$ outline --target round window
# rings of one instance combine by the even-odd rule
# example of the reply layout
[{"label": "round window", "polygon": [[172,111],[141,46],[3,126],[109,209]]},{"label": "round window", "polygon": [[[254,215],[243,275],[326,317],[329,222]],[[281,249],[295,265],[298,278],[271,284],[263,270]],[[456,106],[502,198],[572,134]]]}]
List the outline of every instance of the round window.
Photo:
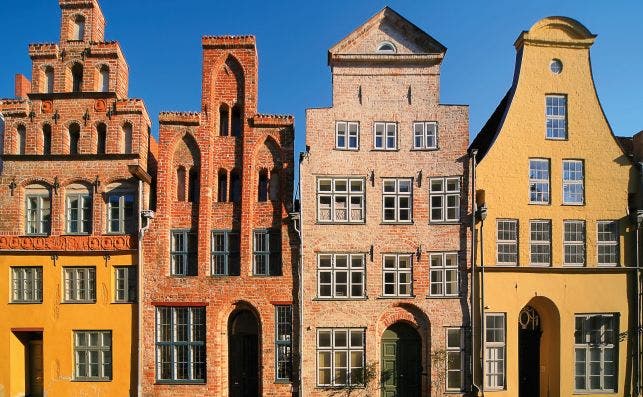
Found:
[{"label": "round window", "polygon": [[550,69],[552,73],[556,74],[560,74],[562,71],[563,67],[562,62],[558,59],[553,59],[550,63]]}]

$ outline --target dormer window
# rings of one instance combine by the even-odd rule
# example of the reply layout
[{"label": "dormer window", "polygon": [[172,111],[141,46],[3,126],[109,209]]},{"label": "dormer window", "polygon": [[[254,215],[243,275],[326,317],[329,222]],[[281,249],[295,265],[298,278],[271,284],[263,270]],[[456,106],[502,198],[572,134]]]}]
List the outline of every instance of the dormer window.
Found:
[{"label": "dormer window", "polygon": [[394,54],[397,52],[396,48],[391,42],[386,41],[382,42],[378,45],[378,47],[377,52],[381,54]]},{"label": "dormer window", "polygon": [[81,15],[76,15],[72,21],[72,25],[71,40],[81,41],[84,39],[85,21],[85,17]]}]

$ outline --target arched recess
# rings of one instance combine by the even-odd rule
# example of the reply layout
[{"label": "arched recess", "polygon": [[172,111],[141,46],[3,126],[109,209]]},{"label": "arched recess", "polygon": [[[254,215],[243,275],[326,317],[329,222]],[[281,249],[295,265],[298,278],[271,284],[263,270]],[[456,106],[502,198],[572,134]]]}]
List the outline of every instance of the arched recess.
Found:
[{"label": "arched recess", "polygon": [[70,35],[69,39],[71,40],[80,41],[84,40],[85,30],[85,24],[86,20],[84,16],[80,14],[72,16],[71,23]]},{"label": "arched recess", "polygon": [[[230,130],[230,135],[236,136],[240,136],[243,130],[243,110],[241,106],[244,102],[245,92],[245,78],[243,68],[237,59],[233,56],[229,54],[224,61],[215,70],[214,83],[212,89],[212,97],[218,104],[227,104],[225,109],[221,106],[219,111],[227,110],[229,115],[231,115]],[[220,123],[220,135],[221,131],[222,126]]]},{"label": "arched recess", "polygon": [[97,92],[109,92],[110,88],[110,71],[109,66],[103,64],[98,68],[97,73]]},{"label": "arched recess", "polygon": [[99,122],[96,126],[96,154],[106,154],[107,142],[107,127],[105,123]]},{"label": "arched recess", "polygon": [[229,136],[230,118],[230,112],[229,107],[226,103],[222,103],[219,108],[219,136]]},{"label": "arched recess", "polygon": [[255,308],[245,302],[239,302],[228,318],[228,369],[229,397],[261,396],[261,353],[262,334],[260,317]]},{"label": "arched recess", "polygon": [[25,125],[21,124],[19,124],[16,128],[16,154],[24,155],[26,152],[26,144],[27,134]]},{"label": "arched recess", "polygon": [[70,80],[71,84],[70,85],[71,91],[76,93],[78,92],[82,92],[84,75],[83,65],[79,62],[75,62],[70,69]]},{"label": "arched recess", "polygon": [[52,128],[50,124],[46,123],[42,125],[42,152],[40,152],[44,155],[49,155],[51,154],[52,142]]},{"label": "arched recess", "polygon": [[133,127],[131,122],[125,122],[122,127],[122,143],[121,141],[122,152],[125,154],[131,154],[133,151]]},{"label": "arched recess", "polygon": [[[177,198],[183,197],[187,197],[188,201],[198,202],[198,193],[200,188],[199,184],[200,160],[200,152],[197,144],[194,138],[191,134],[187,133],[176,143],[172,159],[173,169],[178,171],[181,166],[187,178],[181,185],[175,184],[176,193],[173,196]],[[183,192],[178,192],[180,188]]]},{"label": "arched recess", "polygon": [[67,133],[68,133],[68,145],[69,151],[68,153],[72,155],[76,155],[80,153],[80,133],[81,133],[79,124],[74,122],[69,125]]},{"label": "arched recess", "polygon": [[255,163],[258,173],[256,177],[256,196],[260,202],[265,201],[279,201],[281,193],[280,181],[284,178],[281,178],[282,168],[281,152],[278,143],[269,135],[257,149],[255,155]]},{"label": "arched recess", "polygon": [[42,84],[42,92],[45,93],[53,93],[54,91],[54,69],[52,66],[48,65],[43,69],[42,75],[43,79]]},{"label": "arched recess", "polygon": [[237,203],[241,201],[241,179],[239,171],[237,169],[233,169],[230,173],[230,202]]},{"label": "arched recess", "polygon": [[217,196],[217,202],[226,202],[227,198],[228,188],[227,190],[228,183],[227,172],[224,168],[220,168],[218,172]]}]

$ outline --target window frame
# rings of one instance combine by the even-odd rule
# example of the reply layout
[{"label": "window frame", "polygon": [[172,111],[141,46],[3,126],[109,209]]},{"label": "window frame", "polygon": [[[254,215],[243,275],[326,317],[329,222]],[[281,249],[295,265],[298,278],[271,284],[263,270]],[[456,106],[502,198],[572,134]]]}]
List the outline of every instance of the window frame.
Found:
[{"label": "window frame", "polygon": [[[114,303],[137,303],[138,287],[138,270],[136,266],[130,265],[119,265],[114,267]],[[122,281],[123,288],[119,288],[119,284]],[[122,289],[122,293],[118,292]],[[133,287],[133,293],[132,290],[132,285]]]},{"label": "window frame", "polygon": [[[580,206],[585,205],[585,184],[584,186],[585,178],[585,167],[584,160],[580,159],[563,159],[562,176],[562,201],[563,205]],[[568,201],[566,199],[566,188],[573,186],[580,186],[581,191],[580,196],[580,202]],[[581,179],[566,179],[566,172],[578,172],[577,170],[571,171],[566,171],[565,166],[569,164],[580,164],[580,169]]]},{"label": "window frame", "polygon": [[[378,121],[373,123],[373,150],[382,151],[395,151],[399,149],[398,136],[398,122],[382,121]],[[393,132],[394,146],[390,148],[388,144],[389,132],[389,127],[394,127]],[[378,138],[378,134],[377,130],[378,126],[383,126],[383,130],[381,135],[382,143],[380,147],[377,143]]]},{"label": "window frame", "polygon": [[[253,229],[252,252],[252,275],[261,277],[280,276],[282,275],[282,260],[281,253],[282,238],[280,229],[266,228]],[[257,258],[263,258],[265,267],[264,272],[259,272]],[[278,237],[278,245],[273,246],[271,240]],[[257,245],[263,239],[263,249]],[[272,247],[277,248],[278,249],[273,252]],[[260,239],[256,238],[261,235]]]},{"label": "window frame", "polygon": [[[456,392],[464,390],[465,376],[465,367],[466,369],[465,360],[465,329],[462,327],[445,327],[445,352],[446,356],[445,371],[445,392]],[[460,372],[460,386],[457,388],[449,387],[449,372]],[[449,346],[449,331],[453,331],[457,330],[459,337],[459,346]],[[456,369],[450,369],[450,358],[449,360],[450,353],[459,355],[460,367]]]},{"label": "window frame", "polygon": [[[461,210],[462,176],[446,176],[444,177],[433,177],[429,178],[429,223],[457,223],[461,222]],[[457,181],[457,189],[448,189],[449,182]],[[442,198],[440,206],[434,206],[433,199],[438,197]],[[449,198],[453,197],[456,197],[456,206],[449,206]],[[433,190],[434,182],[438,182],[439,180],[441,184],[440,190]],[[439,209],[441,214],[439,218],[435,218],[433,213],[435,209]],[[449,211],[455,209],[456,218],[451,218],[448,215]]]},{"label": "window frame", "polygon": [[[317,222],[321,224],[364,224],[366,221],[366,183],[365,178],[361,177],[357,178],[353,177],[317,177],[316,184],[317,206]],[[337,211],[336,206],[337,198],[344,197],[346,205],[345,209],[346,213],[345,219],[339,219],[336,216]],[[323,220],[321,214],[322,210],[322,198],[328,198],[330,202],[328,208],[323,208],[323,210],[330,210],[330,215],[328,220]],[[336,188],[337,182],[346,182],[346,191],[338,191]],[[330,181],[330,190],[320,190],[321,182]],[[360,184],[360,190],[353,190],[353,182]],[[353,219],[353,210],[359,211],[360,217]],[[353,198],[358,198],[361,204],[353,204]]]},{"label": "window frame", "polygon": [[[384,178],[382,181],[382,223],[393,224],[413,224],[413,178]],[[394,205],[391,209],[386,207],[386,198],[393,198],[394,202]],[[408,192],[402,192],[400,188],[400,182],[404,182],[408,183]],[[392,182],[393,182],[394,189],[391,193],[386,191],[386,184]],[[394,219],[386,219],[387,210],[393,210],[394,214]],[[408,200],[408,206],[403,209],[400,203],[404,197]],[[404,210],[408,211],[408,220],[401,220],[401,215]]]},{"label": "window frame", "polygon": [[[113,366],[112,357],[113,335],[111,330],[73,330],[73,354],[74,368],[73,381],[111,381],[113,378]],[[81,370],[80,355],[85,355],[85,375],[80,375]],[[91,370],[92,365],[98,365],[98,376],[87,375]],[[97,334],[98,345],[94,346],[90,346],[91,342],[91,334]],[[92,352],[96,352],[97,362],[94,364],[90,363]],[[83,346],[79,341],[82,337],[87,342]],[[106,340],[110,342],[107,345]]]},{"label": "window frame", "polygon": [[[170,229],[170,275],[177,277],[191,277],[198,276],[198,237],[197,232],[190,229]],[[181,251],[175,251],[175,238],[180,235],[181,237]],[[182,264],[177,264],[177,259],[181,257]],[[183,271],[176,271],[181,269],[178,266],[182,266]],[[191,252],[190,248],[194,248],[195,250]],[[194,239],[193,242],[189,240]]]},{"label": "window frame", "polygon": [[[337,299],[343,300],[362,299],[366,297],[366,254],[362,253],[317,253],[317,299],[326,299],[330,300]],[[336,275],[341,272],[346,272],[346,296],[337,295],[337,279]],[[337,267],[336,262],[338,256],[346,256],[346,267]],[[330,267],[322,267],[321,264],[322,257],[330,257]],[[322,283],[322,273],[330,273],[330,284],[326,283]],[[353,287],[361,284],[361,295],[353,295]],[[330,295],[322,295],[322,287],[329,284],[330,290]],[[353,280],[353,274],[361,274],[361,283],[355,283]],[[361,267],[353,266],[353,259],[361,259]]]},{"label": "window frame", "polygon": [[[618,368],[619,350],[618,346],[619,326],[620,317],[618,313],[574,313],[575,325],[574,330],[574,393],[616,393],[618,389]],[[591,387],[591,354],[593,349],[599,349],[599,359],[598,363],[600,388],[596,389]],[[605,369],[605,351],[610,348],[612,351],[613,374],[606,374]],[[578,366],[577,358],[578,350],[585,351],[584,364],[585,362],[584,374],[579,376],[576,371]],[[602,318],[598,330],[584,327],[591,324],[592,318],[598,318]],[[577,389],[576,378],[583,376],[586,388],[582,389]],[[605,378],[610,375],[613,379],[613,388],[605,388]],[[581,320],[581,336],[584,342],[580,343],[577,341],[578,325],[578,320]],[[609,318],[613,326],[611,330],[606,330],[604,320]],[[600,342],[592,342],[591,333],[597,334],[600,339]],[[612,340],[607,340],[606,335],[611,331]]]},{"label": "window frame", "polygon": [[[448,252],[431,252],[429,255],[429,297],[458,297],[460,294],[460,268],[459,264],[460,260],[459,255],[457,251],[450,251]],[[447,293],[447,286],[455,282],[455,293]],[[454,272],[455,270],[455,281],[447,281],[447,274]],[[440,266],[433,266],[433,257],[440,257]],[[447,257],[452,257],[455,256],[455,264],[447,265]],[[440,292],[434,292],[433,288],[434,284],[440,287]],[[440,281],[434,281],[434,274],[440,274]]]},{"label": "window frame", "polygon": [[[210,275],[215,277],[226,276],[234,276],[239,275],[240,265],[240,246],[236,246],[236,248],[230,244],[231,236],[236,236],[236,240],[240,243],[240,234],[238,231],[230,229],[225,230],[221,229],[216,229],[211,231],[210,260]],[[215,250],[215,236],[223,236],[224,251]],[[215,262],[215,258],[223,258],[223,272],[215,272],[215,269],[219,266]]]},{"label": "window frame", "polygon": [[[345,121],[335,121],[335,149],[340,150],[356,151],[359,150],[360,144],[360,133],[359,129],[360,126],[358,121]],[[344,125],[344,132],[343,136],[344,142],[344,146],[340,145],[340,136],[339,129],[340,125]],[[355,141],[355,145],[351,145],[351,140],[353,137]],[[351,127],[355,127],[355,131],[351,131]]]},{"label": "window frame", "polygon": [[[546,158],[529,158],[528,177],[528,184],[529,205],[551,205],[551,163],[550,159]],[[537,178],[532,178],[532,163],[546,163],[547,179]],[[546,185],[547,189],[546,192],[532,192],[532,185]],[[534,200],[532,195],[538,196],[539,194],[543,196],[543,200]],[[536,172],[539,170],[535,170]]]},{"label": "window frame", "polygon": [[[413,143],[412,150],[435,150],[439,149],[438,142],[438,121],[413,121]],[[428,145],[429,139],[428,139],[431,134],[429,134],[429,126],[432,126],[433,130],[432,138],[434,143],[433,145]],[[417,133],[420,132],[415,129],[419,126],[423,127],[422,128],[421,135]],[[421,140],[421,145],[417,146],[417,140],[419,137]]]},{"label": "window frame", "polygon": [[[382,255],[382,297],[393,297],[406,298],[413,297],[413,253],[386,253]],[[391,257],[395,258],[394,267],[390,268],[386,268],[386,257]],[[409,264],[408,268],[400,268],[400,258],[407,258]],[[400,283],[400,274],[408,274],[408,283]],[[408,285],[408,294],[400,294],[400,287],[403,285]],[[393,285],[394,293],[386,293],[386,285]],[[394,275],[392,283],[386,281],[386,274],[392,274]]]},{"label": "window frame", "polygon": [[[321,388],[348,387],[361,386],[364,382],[359,382],[353,383],[351,378],[352,372],[357,369],[363,372],[366,367],[366,329],[361,327],[334,328],[330,327],[316,328],[316,386]],[[336,382],[335,374],[337,370],[335,363],[335,357],[337,352],[345,352],[346,356],[346,367],[342,367],[346,369],[346,383]],[[320,383],[320,353],[330,353],[330,367],[323,367],[321,368],[330,370],[330,383]],[[324,332],[330,332],[330,346],[320,346],[320,334]],[[336,340],[335,335],[342,332],[346,332],[346,346],[336,346]],[[362,361],[360,366],[354,366],[352,360],[352,352],[361,352]],[[352,344],[352,333],[361,334],[361,346]]]},{"label": "window frame", "polygon": [[[43,266],[11,266],[10,269],[11,274],[10,277],[11,282],[10,301],[11,303],[22,304],[38,304],[43,302]],[[28,295],[32,296],[30,299]]]},{"label": "window frame", "polygon": [[[107,234],[129,234],[134,233],[137,208],[136,195],[133,191],[127,190],[116,190],[107,192],[107,215],[106,219],[107,227]],[[127,214],[127,197],[131,195],[132,201],[132,208],[131,206],[132,215],[128,217]],[[118,197],[118,207],[113,207],[111,197]],[[112,209],[118,208],[118,218],[112,218]],[[118,222],[118,229],[114,230],[112,227],[112,222]]]},{"label": "window frame", "polygon": [[[65,199],[65,228],[66,234],[75,235],[87,235],[92,233],[92,212],[93,202],[91,193],[84,191],[86,192],[70,193],[66,194]],[[72,220],[70,214],[72,210],[76,210],[78,215],[76,220]],[[78,204],[74,209],[71,205],[70,200],[76,198]],[[73,223],[76,223],[77,232],[71,231],[71,227]],[[87,217],[85,217],[85,211],[87,211]]]},{"label": "window frame", "polygon": [[[545,94],[545,140],[563,141],[568,140],[568,120],[567,116],[568,112],[568,100],[567,95],[563,94]],[[563,99],[563,105],[564,115],[557,114],[559,115],[548,114],[550,106],[548,103],[549,98],[558,100]],[[551,121],[563,122],[564,124],[563,130],[564,136],[560,137],[560,136],[550,135],[550,128],[548,124]],[[561,108],[560,102],[555,105],[553,103],[551,107]],[[559,127],[555,127],[551,126],[552,131],[561,129]]]},{"label": "window frame", "polygon": [[[587,249],[586,251],[587,235],[586,224],[585,220],[573,219],[567,219],[563,221],[563,231],[562,235],[563,243],[563,266],[570,267],[583,267],[587,265]],[[567,233],[566,228],[568,224],[570,225],[572,224],[581,225],[582,229],[582,240],[573,240],[567,241]],[[567,262],[567,256],[566,251],[568,247],[580,247],[582,251],[582,255],[583,259],[582,263],[574,262]]]},{"label": "window frame", "polygon": [[[96,303],[96,268],[91,266],[72,266],[68,267],[63,267],[63,303]],[[75,277],[71,277],[72,273]]]},{"label": "window frame", "polygon": [[[51,232],[51,209],[52,211],[51,195],[49,191],[45,192],[29,193],[28,191],[25,195],[25,234],[32,236],[48,236]],[[37,199],[36,206],[31,209],[29,205],[32,198]],[[35,223],[37,231],[35,232],[30,232],[30,225]],[[30,216],[33,212],[35,219],[30,221]],[[45,207],[45,201],[48,201],[48,208]]]},{"label": "window frame", "polygon": [[[603,267],[615,267],[620,265],[620,224],[618,220],[598,220],[596,223],[596,228],[597,236],[596,234],[597,248],[597,265]],[[601,240],[601,233],[607,233],[605,232],[601,232],[600,227],[603,225],[613,225],[615,229],[616,240]],[[612,247],[615,251],[614,255],[617,260],[614,262],[601,262],[601,248],[605,248],[608,247]]]},{"label": "window frame", "polygon": [[[530,266],[541,267],[550,267],[552,264],[552,224],[551,220],[545,219],[533,219],[529,221],[530,225]],[[548,248],[547,253],[549,260],[545,262],[540,262],[534,261],[534,255],[544,255],[540,252],[534,252],[534,246],[544,247]],[[534,233],[548,233],[549,238],[545,240],[534,240]],[[546,230],[534,230],[533,226],[536,224],[546,225],[549,228]]]},{"label": "window frame", "polygon": [[[507,330],[506,313],[495,312],[484,313],[484,326],[485,330],[484,335],[484,339],[483,362],[484,368],[488,368],[488,362],[490,361],[502,363],[502,371],[495,373],[491,373],[485,370],[483,380],[485,389],[490,390],[505,390],[507,386],[506,378],[507,376],[507,350],[506,346],[507,340]],[[502,333],[502,341],[488,341],[487,337],[489,328],[487,324],[487,320],[492,317],[501,318],[502,320],[501,328],[492,328],[498,330]],[[501,353],[503,357],[497,358],[499,357],[490,358],[487,351],[493,349]],[[490,376],[495,376],[496,380],[495,385],[491,385],[489,381]],[[500,380],[502,384],[498,384],[497,380]]]},{"label": "window frame", "polygon": [[[275,382],[284,383],[290,383],[292,378],[292,334],[293,336],[292,327],[293,323],[292,312],[292,305],[275,305]],[[282,366],[285,366],[286,376],[281,376]],[[283,354],[288,356],[287,361],[281,360]],[[286,352],[282,353],[282,348]]]},{"label": "window frame", "polygon": [[[507,266],[518,266],[520,262],[519,241],[519,219],[504,218],[496,219],[496,265]],[[499,226],[501,222],[504,223],[513,223],[515,226],[515,240],[509,239],[500,239],[499,236],[500,230]],[[505,246],[514,245],[515,247],[515,254],[513,254],[516,258],[515,262],[500,261],[500,245],[507,245]],[[512,231],[508,229],[507,233],[512,233]],[[513,255],[511,254],[503,253],[503,255]]]}]

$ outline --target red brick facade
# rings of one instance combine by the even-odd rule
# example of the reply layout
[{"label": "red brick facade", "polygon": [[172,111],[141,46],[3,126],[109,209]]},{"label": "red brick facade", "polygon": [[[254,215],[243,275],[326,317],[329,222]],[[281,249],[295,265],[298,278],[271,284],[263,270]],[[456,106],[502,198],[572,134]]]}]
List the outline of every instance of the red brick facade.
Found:
[{"label": "red brick facade", "polygon": [[[446,384],[446,332],[449,327],[458,328],[462,339],[455,351],[464,350],[469,316],[468,301],[468,274],[470,264],[468,220],[470,216],[468,162],[468,110],[467,106],[439,104],[440,67],[446,48],[390,9],[386,8],[328,51],[333,77],[333,107],[307,110],[306,142],[308,150],[301,159],[301,180],[303,251],[302,390],[306,396],[325,396],[334,387],[345,387],[347,366],[357,381],[362,364],[375,368],[375,379],[366,387],[376,396],[443,395]],[[389,347],[382,340],[396,332],[402,342],[402,334],[416,335],[406,358],[397,355],[397,364],[383,356]],[[414,360],[413,354],[419,355],[417,367],[418,387],[414,388],[401,367]],[[437,132],[431,144],[424,133],[416,146],[415,127],[420,121],[424,129],[437,124]],[[452,271],[434,266],[445,255],[456,258]],[[392,187],[395,198],[384,198],[385,184]],[[386,122],[381,141],[377,139],[379,122]],[[385,268],[385,260],[394,260],[398,270]],[[463,355],[460,376],[464,381],[467,367]],[[458,282],[447,285],[444,280],[458,273]],[[463,381],[462,387],[451,388],[455,394],[462,394],[466,386]],[[449,210],[439,204],[440,198],[456,209]],[[350,333],[350,349],[344,341],[346,328]],[[410,200],[410,218],[404,210],[406,200]],[[451,185],[452,195],[442,194],[447,184]],[[390,212],[382,207],[395,202]],[[396,187],[403,193],[395,196]],[[411,269],[405,268],[409,260]]]},{"label": "red brick facade", "polygon": [[[144,396],[191,396],[195,394],[223,396],[252,395],[277,396],[290,395],[292,386],[288,380],[277,380],[275,350],[277,306],[292,305],[296,265],[297,236],[290,220],[293,186],[293,117],[257,114],[257,56],[254,36],[208,37],[203,37],[202,109],[197,113],[160,113],[159,154],[157,181],[158,192],[156,218],[144,239],[142,373]],[[177,334],[165,335],[161,321],[173,321],[188,311],[205,314],[203,321],[194,313],[190,319],[205,336],[191,335],[191,341],[200,341],[201,345],[191,350],[188,373],[177,365],[178,353],[174,346],[166,349],[158,343],[177,341]],[[270,242],[260,250],[255,231],[271,230]],[[263,272],[266,257],[253,253],[268,251],[270,271]],[[176,253],[177,247],[190,252],[183,257]],[[162,366],[166,358],[173,364]],[[198,362],[204,351],[204,364]],[[173,231],[184,233],[180,238]],[[170,318],[161,313],[172,313]]]}]

